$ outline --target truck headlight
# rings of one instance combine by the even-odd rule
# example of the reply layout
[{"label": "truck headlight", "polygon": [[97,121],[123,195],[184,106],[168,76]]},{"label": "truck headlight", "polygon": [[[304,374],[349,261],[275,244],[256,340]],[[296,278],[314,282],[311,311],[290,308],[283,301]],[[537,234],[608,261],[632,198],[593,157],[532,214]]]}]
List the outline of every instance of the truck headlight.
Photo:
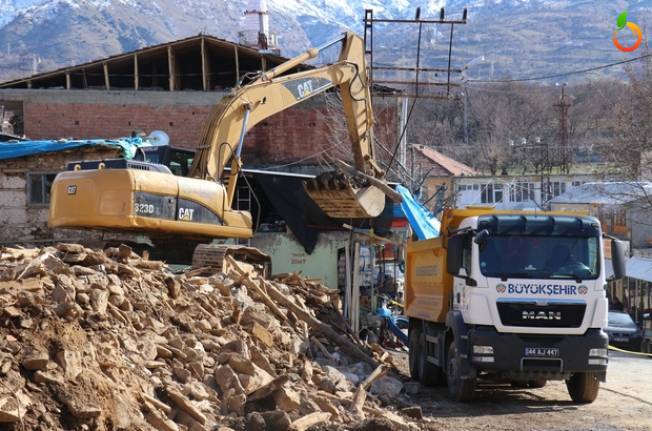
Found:
[{"label": "truck headlight", "polygon": [[591,348],[589,352],[589,356],[592,357],[599,357],[603,358],[608,356],[608,354],[607,349],[603,348]]},{"label": "truck headlight", "polygon": [[608,365],[608,360],[605,358],[589,358],[588,363],[590,365],[599,365],[604,366]]},{"label": "truck headlight", "polygon": [[492,355],[494,354],[494,350],[492,346],[474,345],[473,348],[473,352],[474,354],[487,355]]}]

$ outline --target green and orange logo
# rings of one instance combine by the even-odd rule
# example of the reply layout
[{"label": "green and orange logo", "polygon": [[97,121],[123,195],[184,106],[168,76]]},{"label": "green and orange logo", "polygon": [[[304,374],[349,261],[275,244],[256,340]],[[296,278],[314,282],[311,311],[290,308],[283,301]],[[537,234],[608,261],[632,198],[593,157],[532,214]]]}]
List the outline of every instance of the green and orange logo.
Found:
[{"label": "green and orange logo", "polygon": [[[617,49],[624,52],[632,52],[638,49],[643,39],[642,31],[638,25],[634,23],[627,21],[628,12],[624,11],[619,14],[617,21],[617,29],[613,32],[612,37],[613,42]],[[636,38],[636,40],[632,45],[628,46],[623,46],[618,39],[618,35],[620,31],[624,29],[626,26]]]}]

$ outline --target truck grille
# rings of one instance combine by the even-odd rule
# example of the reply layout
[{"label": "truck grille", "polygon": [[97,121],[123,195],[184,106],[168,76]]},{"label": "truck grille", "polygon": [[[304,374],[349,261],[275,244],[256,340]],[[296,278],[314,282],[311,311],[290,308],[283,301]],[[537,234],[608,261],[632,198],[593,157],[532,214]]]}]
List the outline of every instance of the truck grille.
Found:
[{"label": "truck grille", "polygon": [[586,303],[553,303],[543,304],[535,302],[522,301],[524,302],[498,302],[497,307],[502,324],[506,326],[535,327],[553,327],[576,328],[581,326],[584,316],[586,308]]}]

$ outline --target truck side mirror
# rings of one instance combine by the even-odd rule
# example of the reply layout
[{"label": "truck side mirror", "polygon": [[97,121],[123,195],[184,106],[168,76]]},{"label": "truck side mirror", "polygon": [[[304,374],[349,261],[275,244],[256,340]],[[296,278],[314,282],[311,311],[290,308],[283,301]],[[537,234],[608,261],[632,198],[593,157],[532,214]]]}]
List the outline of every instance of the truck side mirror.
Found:
[{"label": "truck side mirror", "polygon": [[626,249],[624,243],[615,239],[611,239],[611,248],[612,262],[615,279],[622,279],[626,277],[626,260],[627,262]]},{"label": "truck side mirror", "polygon": [[462,265],[462,254],[464,243],[465,235],[456,235],[449,238],[447,242],[447,271],[450,275],[457,276]]},{"label": "truck side mirror", "polygon": [[486,241],[490,234],[488,230],[487,229],[483,229],[475,235],[474,242],[479,245],[482,246]]}]

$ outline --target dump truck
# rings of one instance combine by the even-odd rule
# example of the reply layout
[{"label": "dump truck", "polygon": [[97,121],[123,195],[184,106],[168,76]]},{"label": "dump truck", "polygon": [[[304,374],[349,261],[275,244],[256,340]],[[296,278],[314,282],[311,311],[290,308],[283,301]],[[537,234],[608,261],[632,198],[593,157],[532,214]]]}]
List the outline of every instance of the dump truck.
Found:
[{"label": "dump truck", "polygon": [[[599,221],[592,217],[571,213],[504,211],[480,207],[444,210],[439,237],[423,240],[409,241],[406,250],[406,285],[405,310],[409,320],[409,365],[411,377],[426,385],[447,384],[450,397],[458,401],[471,401],[479,381],[507,382],[519,387],[543,387],[548,380],[565,380],[572,400],[577,403],[590,403],[597,397],[600,382],[605,381],[608,362],[608,338],[603,330],[606,326],[608,307],[605,286],[605,266],[603,262],[603,236]],[[616,278],[624,276],[624,248],[620,242],[612,241],[612,254]]]}]

